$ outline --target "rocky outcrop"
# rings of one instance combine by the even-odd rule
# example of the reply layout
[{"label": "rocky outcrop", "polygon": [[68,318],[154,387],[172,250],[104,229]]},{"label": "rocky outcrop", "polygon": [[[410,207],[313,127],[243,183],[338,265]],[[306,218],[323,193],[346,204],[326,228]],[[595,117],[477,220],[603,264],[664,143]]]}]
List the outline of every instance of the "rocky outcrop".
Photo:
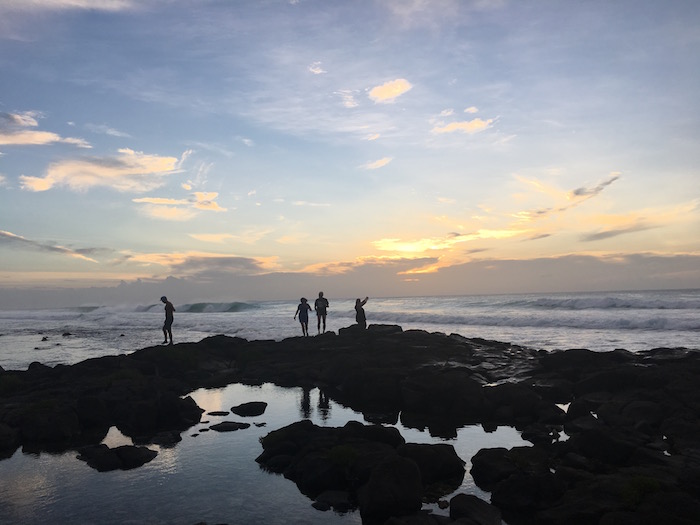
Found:
[{"label": "rocky outcrop", "polygon": [[465,474],[464,461],[459,458],[450,444],[407,444],[395,428],[351,422],[340,428],[319,427],[305,420],[270,433],[260,440],[265,451],[255,460],[265,469],[282,474],[296,483],[301,492],[316,500],[332,491],[347,495],[340,500],[343,506],[358,506],[364,519],[386,519],[390,517],[410,514],[420,510],[423,501],[432,498],[436,500],[459,487]]},{"label": "rocky outcrop", "polygon": [[[489,429],[503,424],[517,428],[534,446],[480,451],[472,460],[472,474],[477,484],[492,493],[491,501],[511,525],[535,523],[696,523],[700,510],[700,352],[681,349],[659,349],[635,354],[621,350],[604,353],[578,349],[549,353],[492,341],[383,326],[371,326],[366,330],[351,329],[310,338],[293,338],[282,341],[250,341],[218,335],[196,343],[142,349],[127,356],[110,356],[52,368],[34,362],[26,371],[0,371],[0,457],[7,457],[19,446],[32,450],[61,450],[99,444],[112,425],[141,445],[166,437],[175,444],[173,435],[199,422],[202,412],[186,394],[197,388],[223,386],[234,382],[322,389],[325,395],[365,415],[365,420],[380,423],[400,421],[407,427],[430,430],[431,435],[450,438],[465,424],[480,424]],[[388,456],[405,472],[405,481],[410,485],[409,462],[419,470],[422,484],[433,476],[427,467],[437,463],[431,450],[419,450],[382,431],[371,430],[381,437],[347,448],[340,441],[331,453],[336,462],[330,465],[323,454],[304,453],[296,432],[307,431],[302,424],[279,434],[269,433],[264,451],[266,468],[289,475],[305,494],[327,495],[319,507],[341,500],[349,479],[367,484],[375,467]],[[408,518],[390,517],[414,524],[436,518],[415,512]],[[414,498],[395,501],[405,511],[415,508]],[[372,495],[359,508],[373,509]],[[388,470],[382,477],[384,483],[391,479]],[[352,476],[342,469],[351,465]],[[357,485],[357,502],[363,501]]]}]

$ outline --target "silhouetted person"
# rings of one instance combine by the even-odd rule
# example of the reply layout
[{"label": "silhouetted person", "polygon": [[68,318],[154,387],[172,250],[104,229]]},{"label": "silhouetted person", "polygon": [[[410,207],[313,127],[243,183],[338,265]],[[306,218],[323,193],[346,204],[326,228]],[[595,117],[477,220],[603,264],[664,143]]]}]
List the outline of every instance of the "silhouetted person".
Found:
[{"label": "silhouetted person", "polygon": [[312,307],[308,304],[307,299],[302,297],[295,313],[294,318],[295,320],[299,315],[299,321],[301,325],[304,336],[308,336],[308,314]]},{"label": "silhouetted person", "polygon": [[366,327],[366,319],[365,312],[363,308],[367,301],[369,297],[365,297],[365,299],[361,301],[358,297],[356,300],[355,306],[356,314],[356,322],[360,328],[365,329]]},{"label": "silhouetted person", "polygon": [[163,327],[164,339],[163,344],[168,343],[168,337],[169,339],[169,344],[172,345],[173,343],[172,330],[172,324],[173,324],[175,308],[172,303],[168,300],[166,296],[162,296],[161,300],[165,305],[165,321]]},{"label": "silhouetted person", "polygon": [[326,322],[327,310],[329,306],[328,300],[323,296],[323,292],[319,292],[319,297],[315,300],[314,309],[316,311],[318,324],[318,333],[321,333],[321,322],[323,325],[323,331],[325,334],[326,328]]}]

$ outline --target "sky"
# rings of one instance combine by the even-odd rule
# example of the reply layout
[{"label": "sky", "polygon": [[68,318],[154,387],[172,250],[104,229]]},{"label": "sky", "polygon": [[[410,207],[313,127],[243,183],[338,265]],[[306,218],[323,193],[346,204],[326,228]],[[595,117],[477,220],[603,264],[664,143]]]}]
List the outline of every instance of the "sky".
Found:
[{"label": "sky", "polygon": [[583,2],[548,0],[198,0],[1,0],[0,5],[0,309],[154,302],[164,293],[177,302],[289,299],[324,291],[327,297],[402,296],[651,289],[700,288],[700,1],[594,0]]}]

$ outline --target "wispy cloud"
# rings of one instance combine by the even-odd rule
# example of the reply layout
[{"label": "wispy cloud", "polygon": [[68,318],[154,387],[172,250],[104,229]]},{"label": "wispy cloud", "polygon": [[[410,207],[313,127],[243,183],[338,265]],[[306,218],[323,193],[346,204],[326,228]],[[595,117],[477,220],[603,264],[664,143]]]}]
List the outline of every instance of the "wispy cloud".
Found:
[{"label": "wispy cloud", "polygon": [[658,227],[644,223],[638,223],[625,227],[614,229],[610,229],[584,235],[581,240],[585,242],[590,242],[608,239],[617,236],[649,230]]},{"label": "wispy cloud", "polygon": [[330,207],[330,203],[319,203],[304,201],[295,201],[291,204],[295,206],[318,207]]},{"label": "wispy cloud", "polygon": [[146,154],[129,149],[120,149],[118,156],[108,157],[90,157],[60,161],[50,165],[44,177],[21,176],[20,179],[23,189],[34,191],[45,191],[57,186],[65,186],[74,191],[85,191],[97,187],[107,187],[122,192],[143,193],[164,185],[164,178],[178,171],[179,162],[177,158]]},{"label": "wispy cloud", "polygon": [[125,138],[130,138],[131,136],[127,133],[120,131],[103,124],[86,124],[86,128],[91,131],[98,134],[102,134],[116,137]]},{"label": "wispy cloud", "polygon": [[599,194],[607,187],[619,179],[621,175],[618,171],[613,173],[611,173],[607,180],[600,183],[593,187],[581,187],[576,189],[571,192],[571,198],[578,198],[583,197],[588,198],[593,197]]},{"label": "wispy cloud", "polygon": [[555,201],[555,205],[528,210],[518,211],[512,215],[521,221],[526,222],[541,219],[556,213],[561,213],[578,206],[584,202],[599,195],[609,186],[620,178],[619,172],[614,172],[607,179],[593,187],[581,187],[568,192],[562,190],[543,183],[535,179],[527,179],[523,177],[515,176],[519,181],[535,189],[537,193],[541,193],[546,195]]},{"label": "wispy cloud", "polygon": [[31,240],[4,230],[0,230],[0,243],[10,243],[19,245],[26,248],[40,251],[60,254],[87,261],[96,263],[99,261],[87,256],[104,250],[91,248],[83,249],[73,249],[58,245]]},{"label": "wispy cloud", "polygon": [[362,169],[369,170],[373,170],[381,168],[389,164],[393,159],[392,157],[384,157],[384,158],[371,162],[369,162],[359,167]]},{"label": "wispy cloud", "polygon": [[33,129],[38,127],[38,120],[42,113],[31,111],[20,113],[0,113],[0,145],[19,146],[45,145],[57,143],[71,144],[81,148],[90,148],[92,147],[88,142],[81,138],[67,137],[63,137],[56,133],[52,132]]},{"label": "wispy cloud", "polygon": [[397,79],[372,88],[369,92],[369,98],[378,103],[392,103],[400,96],[411,90],[413,86],[408,80],[401,78],[402,79]]},{"label": "wispy cloud", "polygon": [[308,70],[312,73],[317,75],[322,74],[327,72],[321,67],[321,63],[320,61],[316,61],[309,65]]},{"label": "wispy cloud", "polygon": [[191,199],[180,199],[153,197],[134,198],[131,202],[147,205],[142,209],[142,213],[153,218],[176,221],[185,221],[194,218],[197,214],[196,210],[222,212],[227,210],[220,206],[216,201],[218,194],[217,192],[194,192]]},{"label": "wispy cloud", "polygon": [[341,97],[342,103],[344,107],[349,108],[354,108],[359,106],[359,104],[355,97],[356,92],[349,90],[339,90],[334,93]]},{"label": "wispy cloud", "polygon": [[120,11],[133,8],[136,3],[132,0],[21,0],[3,3],[1,10],[12,11],[48,11],[71,10],[80,10]]}]

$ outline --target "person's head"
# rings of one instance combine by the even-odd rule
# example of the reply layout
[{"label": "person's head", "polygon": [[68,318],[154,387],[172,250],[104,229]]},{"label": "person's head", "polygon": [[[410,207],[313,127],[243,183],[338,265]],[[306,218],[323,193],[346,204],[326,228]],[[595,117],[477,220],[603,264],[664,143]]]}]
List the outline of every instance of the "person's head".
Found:
[{"label": "person's head", "polygon": [[356,305],[361,303],[362,302],[360,298],[357,298],[356,301]]},{"label": "person's head", "polygon": [[307,299],[303,297],[300,299],[301,303],[306,303],[307,301]]},{"label": "person's head", "polygon": [[167,297],[165,296],[163,296],[159,299],[164,303],[168,302],[167,301]]},{"label": "person's head", "polygon": [[323,296],[324,295],[322,291],[320,292],[319,293],[319,298],[322,298]]}]

